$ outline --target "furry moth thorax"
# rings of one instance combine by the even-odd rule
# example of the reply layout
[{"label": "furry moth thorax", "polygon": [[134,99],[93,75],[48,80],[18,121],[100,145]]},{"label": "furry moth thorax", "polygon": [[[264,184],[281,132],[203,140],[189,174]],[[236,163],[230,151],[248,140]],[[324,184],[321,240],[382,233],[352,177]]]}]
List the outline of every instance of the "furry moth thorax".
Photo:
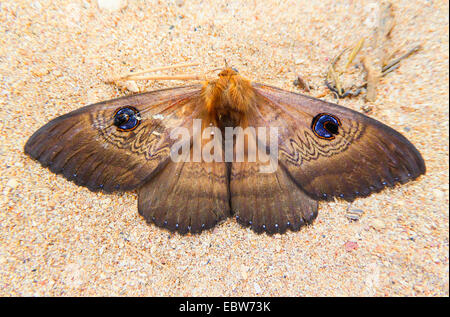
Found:
[{"label": "furry moth thorax", "polygon": [[233,126],[245,126],[247,121],[247,117],[250,113],[255,100],[255,93],[250,81],[244,78],[231,68],[226,68],[219,73],[217,80],[204,81],[201,94],[205,103],[206,109],[213,122],[220,123],[227,122]]}]

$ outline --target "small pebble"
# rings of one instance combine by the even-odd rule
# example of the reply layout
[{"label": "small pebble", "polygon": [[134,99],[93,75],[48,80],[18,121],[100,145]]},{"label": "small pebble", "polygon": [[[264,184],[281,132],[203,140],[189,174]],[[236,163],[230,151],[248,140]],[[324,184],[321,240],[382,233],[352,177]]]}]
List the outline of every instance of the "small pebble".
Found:
[{"label": "small pebble", "polygon": [[123,9],[126,7],[127,7],[127,0],[97,0],[98,6],[99,8],[103,10],[116,11]]},{"label": "small pebble", "polygon": [[248,277],[248,267],[244,265],[241,265],[240,269],[241,271],[241,275],[243,279],[247,279]]},{"label": "small pebble", "polygon": [[310,92],[310,87],[301,76],[297,76],[297,77],[293,82],[294,85],[303,90],[307,92]]},{"label": "small pebble", "polygon": [[19,184],[15,178],[11,178],[11,180],[10,178],[6,184],[6,186],[13,189],[16,188]]},{"label": "small pebble", "polygon": [[359,221],[364,213],[364,211],[360,209],[351,209],[346,213],[345,217],[351,221]]},{"label": "small pebble", "polygon": [[254,285],[255,292],[256,294],[260,294],[262,292],[261,288],[258,283],[255,282]]},{"label": "small pebble", "polygon": [[374,219],[370,222],[370,226],[377,230],[381,230],[385,229],[386,226],[384,222],[378,219]]},{"label": "small pebble", "polygon": [[372,110],[372,106],[370,105],[364,104],[366,105],[361,106],[361,110],[365,113],[366,113],[366,114],[371,112]]},{"label": "small pebble", "polygon": [[352,252],[350,251],[356,250],[358,249],[358,245],[357,242],[349,241],[344,244],[344,247],[347,252]]},{"label": "small pebble", "polygon": [[125,83],[125,87],[128,91],[136,93],[140,92],[139,91],[139,89],[135,81],[126,81]]},{"label": "small pebble", "polygon": [[445,192],[439,189],[433,189],[433,196],[434,196],[436,200],[441,200],[445,198]]}]

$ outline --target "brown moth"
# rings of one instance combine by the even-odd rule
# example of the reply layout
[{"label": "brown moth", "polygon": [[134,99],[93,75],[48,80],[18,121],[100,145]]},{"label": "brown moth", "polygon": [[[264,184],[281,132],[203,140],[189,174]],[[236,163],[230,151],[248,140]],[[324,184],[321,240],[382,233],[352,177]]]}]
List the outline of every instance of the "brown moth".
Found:
[{"label": "brown moth", "polygon": [[[416,178],[425,172],[424,160],[416,148],[400,133],[377,121],[347,108],[307,96],[252,82],[242,77],[233,69],[227,67],[219,73],[218,77],[200,84],[166,89],[124,97],[87,106],[54,119],[34,133],[25,145],[25,152],[55,173],[60,173],[70,180],[93,191],[138,191],[138,211],[148,221],[172,231],[198,233],[233,215],[239,223],[257,232],[282,233],[289,229],[295,231],[317,218],[318,201],[339,198],[349,201]],[[176,128],[193,129],[194,119],[202,119],[201,130],[214,126],[223,132],[227,127],[277,127],[277,168],[271,173],[260,173],[260,159],[228,162],[221,160],[190,162],[171,160],[171,149],[178,140],[171,137],[171,131]],[[192,138],[185,143],[191,153],[194,149]],[[246,146],[252,136],[246,135]]]}]

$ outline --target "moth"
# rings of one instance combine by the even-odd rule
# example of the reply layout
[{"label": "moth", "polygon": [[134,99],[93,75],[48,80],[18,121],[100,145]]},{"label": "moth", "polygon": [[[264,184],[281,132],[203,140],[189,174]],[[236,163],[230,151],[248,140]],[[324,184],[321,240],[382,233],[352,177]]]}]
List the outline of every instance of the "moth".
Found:
[{"label": "moth", "polygon": [[[288,229],[295,231],[312,222],[318,215],[318,201],[337,198],[349,201],[412,180],[425,173],[425,165],[421,154],[403,135],[382,123],[350,109],[332,103],[262,84],[252,82],[242,76],[234,68],[224,67],[216,77],[200,83],[128,96],[87,106],[53,119],[34,133],[25,145],[25,152],[55,173],[91,190],[109,192],[138,190],[138,212],[150,223],[182,234],[203,232],[232,215],[241,224],[259,233],[285,233]],[[278,134],[270,139],[275,142],[279,150],[271,155],[276,157],[276,168],[270,172],[261,172],[262,160],[259,155],[251,162],[245,153],[243,161],[225,161],[220,151],[222,160],[176,161],[172,159],[174,145],[177,141],[190,151],[189,158],[193,155],[195,141],[192,136],[183,142],[171,136],[173,129],[193,130],[195,120],[201,120],[200,132],[212,127],[222,133],[228,128],[277,127]],[[260,142],[261,134],[245,134],[244,151],[252,139]],[[215,150],[222,150],[226,142],[215,142]],[[237,139],[235,134],[229,145],[236,147]],[[201,139],[201,146],[207,145],[208,139]]]}]

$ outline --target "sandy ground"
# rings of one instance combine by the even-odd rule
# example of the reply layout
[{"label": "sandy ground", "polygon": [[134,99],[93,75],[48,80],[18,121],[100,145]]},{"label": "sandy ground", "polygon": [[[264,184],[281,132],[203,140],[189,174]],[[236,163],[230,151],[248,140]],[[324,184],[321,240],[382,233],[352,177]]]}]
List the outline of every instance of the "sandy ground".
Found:
[{"label": "sandy ground", "polygon": [[[135,193],[112,194],[93,193],[49,172],[23,153],[24,143],[34,131],[51,119],[90,103],[131,93],[103,81],[109,76],[134,69],[192,61],[200,62],[203,69],[224,66],[224,58],[248,78],[294,91],[293,80],[299,73],[314,86],[313,96],[325,91],[323,81],[330,60],[346,47],[356,43],[374,23],[379,5],[373,1],[226,1],[128,1],[127,7],[117,11],[100,10],[96,1],[43,1],[8,0],[0,2],[0,150],[0,296],[87,296],[91,295],[186,296],[449,296],[449,185],[448,136],[449,57],[448,1],[395,1],[396,25],[392,33],[392,42],[407,45],[421,44],[423,49],[402,62],[400,68],[382,79],[371,116],[402,132],[424,155],[428,173],[415,181],[354,202],[350,208],[365,211],[359,222],[351,222],[345,217],[350,204],[341,201],[321,203],[318,218],[313,225],[298,232],[272,236],[258,235],[229,219],[212,230],[199,235],[180,236],[146,223],[137,213]],[[139,82],[136,87],[141,91],[179,85],[179,82]],[[363,96],[339,101],[343,105],[359,111],[365,105]],[[335,100],[329,92],[323,99]]]}]

